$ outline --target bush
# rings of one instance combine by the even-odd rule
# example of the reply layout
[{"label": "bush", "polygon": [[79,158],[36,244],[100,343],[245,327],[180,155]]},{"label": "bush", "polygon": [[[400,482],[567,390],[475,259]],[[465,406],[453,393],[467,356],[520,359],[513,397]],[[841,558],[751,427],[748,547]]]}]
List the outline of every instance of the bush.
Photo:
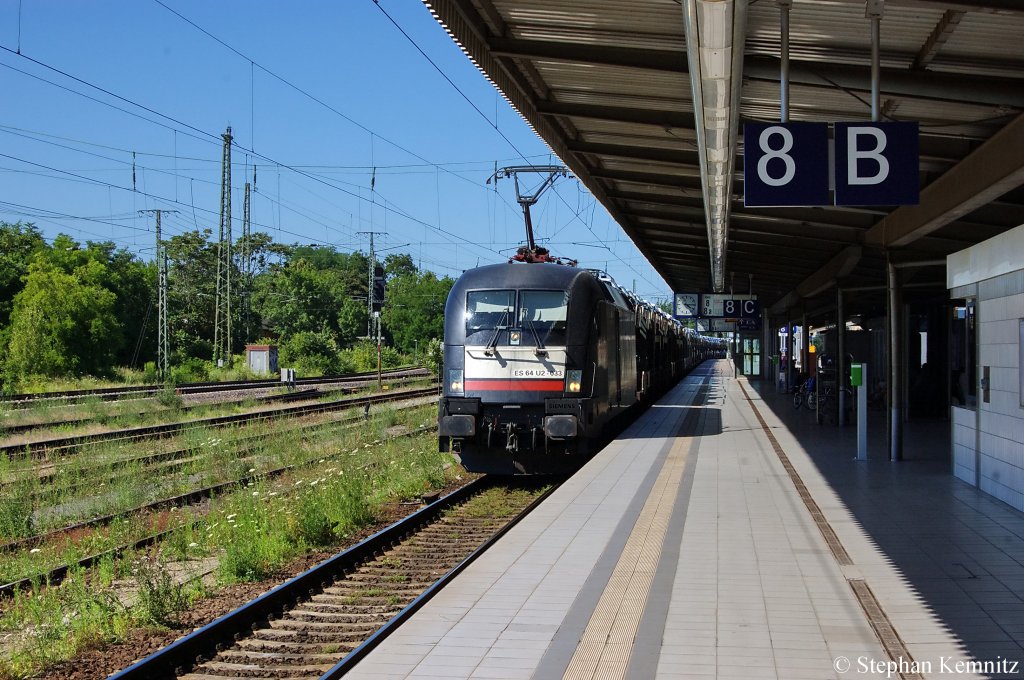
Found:
[{"label": "bush", "polygon": [[307,377],[313,375],[338,375],[342,373],[342,364],[338,346],[332,334],[327,329],[316,332],[298,332],[282,341],[279,351],[279,365],[283,367],[295,368],[300,376]]},{"label": "bush", "polygon": [[[352,366],[351,372],[369,372],[377,370],[377,349],[376,344],[368,341],[361,341],[351,348],[343,352],[346,364]],[[381,365],[383,369],[393,369],[402,365],[402,356],[394,347],[383,346],[381,352]]]},{"label": "bush", "polygon": [[138,586],[138,599],[134,611],[141,622],[161,626],[174,626],[180,623],[180,614],[188,608],[189,602],[185,587],[182,583],[178,583],[165,567],[155,560],[142,557],[135,566],[134,573]]},{"label": "bush", "polygon": [[439,375],[442,367],[444,351],[442,340],[435,338],[431,338],[427,344],[422,361],[425,367],[432,371],[435,375]]},{"label": "bush", "polygon": [[146,384],[153,384],[159,382],[159,375],[155,361],[147,361],[144,365],[142,375],[142,382]]},{"label": "bush", "polygon": [[0,541],[26,538],[35,534],[34,505],[33,498],[36,487],[31,478],[23,478],[7,485],[0,497]]},{"label": "bush", "polygon": [[193,357],[189,358],[170,368],[170,382],[177,384],[195,382],[204,382],[209,380],[209,372],[211,367],[209,363],[201,359]]},{"label": "bush", "polygon": [[290,519],[290,535],[310,546],[325,546],[373,521],[374,515],[368,497],[368,485],[364,479],[352,476],[335,476],[319,480],[320,486],[307,488],[297,500],[295,513]]}]

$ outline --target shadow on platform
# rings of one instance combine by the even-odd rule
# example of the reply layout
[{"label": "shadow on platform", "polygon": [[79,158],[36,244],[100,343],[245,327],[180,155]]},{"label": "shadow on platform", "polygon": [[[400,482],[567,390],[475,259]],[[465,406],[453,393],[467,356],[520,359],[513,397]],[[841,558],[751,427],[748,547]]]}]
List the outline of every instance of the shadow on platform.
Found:
[{"label": "shadow on platform", "polygon": [[[869,538],[915,592],[921,603],[962,642],[965,659],[982,660],[1005,658],[1024,662],[1024,553],[1024,514],[952,476],[950,470],[949,421],[934,420],[906,423],[903,462],[889,462],[884,411],[869,413],[869,461],[856,462],[856,427],[817,424],[814,412],[793,408],[792,395],[780,393],[770,384],[751,380],[751,399],[762,398],[758,408],[769,407],[809,454],[816,466]],[[1024,677],[1023,672],[1008,677]]]}]

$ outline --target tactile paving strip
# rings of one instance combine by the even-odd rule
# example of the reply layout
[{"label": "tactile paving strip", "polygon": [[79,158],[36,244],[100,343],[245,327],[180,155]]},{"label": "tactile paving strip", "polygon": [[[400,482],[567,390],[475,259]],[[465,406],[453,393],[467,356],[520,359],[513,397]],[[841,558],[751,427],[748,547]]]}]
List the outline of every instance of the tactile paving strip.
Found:
[{"label": "tactile paving strip", "polygon": [[[617,680],[625,677],[636,634],[659,562],[669,524],[687,462],[698,440],[691,437],[678,436],[670,450],[616,565],[563,676],[563,680]],[[699,435],[699,410],[694,410],[685,418],[680,434],[690,432]],[[699,391],[695,404],[703,405],[707,401],[708,387],[706,382]]]}]

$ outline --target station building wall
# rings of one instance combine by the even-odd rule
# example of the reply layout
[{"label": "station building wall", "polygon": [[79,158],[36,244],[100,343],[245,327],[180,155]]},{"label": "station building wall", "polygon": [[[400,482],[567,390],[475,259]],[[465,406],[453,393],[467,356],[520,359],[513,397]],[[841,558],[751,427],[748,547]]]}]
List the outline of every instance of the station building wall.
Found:
[{"label": "station building wall", "polygon": [[[1024,512],[1024,369],[1021,343],[1024,338],[1024,225],[947,257],[947,282],[951,298],[973,300],[975,305],[976,373],[975,398],[962,406],[952,405],[952,471],[954,475]],[[983,381],[987,366],[989,374],[987,389]]]}]

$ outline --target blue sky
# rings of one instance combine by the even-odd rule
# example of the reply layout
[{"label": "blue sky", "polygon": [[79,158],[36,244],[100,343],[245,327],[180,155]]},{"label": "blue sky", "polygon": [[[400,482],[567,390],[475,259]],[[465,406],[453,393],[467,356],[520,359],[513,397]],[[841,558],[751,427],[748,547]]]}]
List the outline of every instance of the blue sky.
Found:
[{"label": "blue sky", "polygon": [[[81,240],[111,240],[149,259],[155,250],[152,220],[137,211],[158,208],[180,212],[164,215],[164,230],[171,235],[197,228],[218,228],[222,133],[229,124],[233,131],[232,171],[234,232],[241,234],[242,186],[257,171],[252,210],[253,230],[266,231],[280,242],[329,243],[343,250],[368,250],[366,231],[382,232],[376,248],[409,253],[425,268],[453,276],[475,265],[504,261],[526,236],[511,180],[485,185],[495,166],[559,161],[459,50],[419,0],[349,0],[299,3],[223,1],[219,2],[0,0],[0,221],[34,221],[50,239],[61,231]],[[579,259],[582,266],[606,269],[619,283],[650,299],[669,296],[668,288],[603,209],[576,180],[560,180],[534,209],[535,232],[555,254]],[[236,50],[242,57],[171,12],[167,6]],[[426,54],[427,58],[392,24],[388,14]],[[431,61],[462,91],[448,83]]]}]

